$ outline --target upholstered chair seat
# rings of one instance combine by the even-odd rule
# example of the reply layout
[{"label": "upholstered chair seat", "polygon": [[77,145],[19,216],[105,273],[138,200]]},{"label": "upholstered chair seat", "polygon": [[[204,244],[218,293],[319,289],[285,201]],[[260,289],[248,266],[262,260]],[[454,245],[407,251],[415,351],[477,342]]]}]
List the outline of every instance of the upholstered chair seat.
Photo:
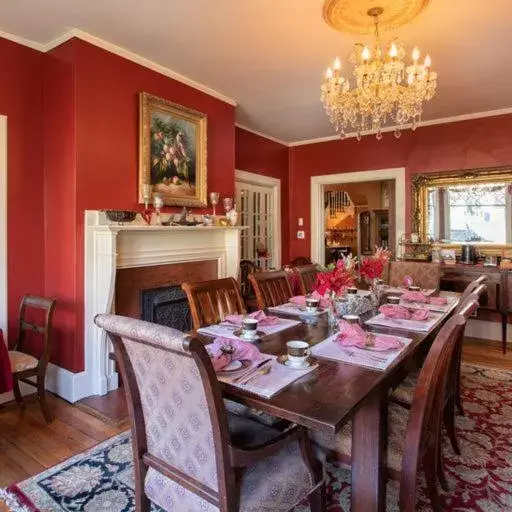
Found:
[{"label": "upholstered chair seat", "polygon": [[410,406],[412,403],[415,387],[416,387],[420,371],[416,370],[409,374],[407,376],[400,384],[398,387],[393,390],[390,394],[390,398],[397,403],[406,405]]},{"label": "upholstered chair seat", "polygon": [[[246,468],[242,472],[240,502],[239,512],[287,512],[304,499],[311,490],[313,483],[309,472],[302,459],[298,442],[288,445],[273,456],[264,459]],[[146,494],[151,501],[167,511],[192,512],[218,512],[219,508],[209,503],[170,479],[149,468],[147,475],[145,485]]]},{"label": "upholstered chair seat", "polygon": [[13,373],[36,368],[38,364],[38,359],[28,354],[18,351],[9,351],[9,357],[11,366],[11,370]]},{"label": "upholstered chair seat", "polygon": [[[395,404],[390,404],[388,411],[388,430],[387,467],[398,472],[401,471],[403,454],[409,414],[408,410]],[[314,442],[326,450],[338,453],[349,463],[351,458],[352,442],[352,422],[348,421],[342,428],[339,433],[333,435],[317,432],[311,432],[310,435]]]},{"label": "upholstered chair seat", "polygon": [[234,401],[225,399],[224,402],[225,407],[228,412],[238,416],[258,421],[260,423],[267,426],[275,426],[279,424],[283,424],[285,420],[281,420],[281,419],[259,410],[255,409]]}]

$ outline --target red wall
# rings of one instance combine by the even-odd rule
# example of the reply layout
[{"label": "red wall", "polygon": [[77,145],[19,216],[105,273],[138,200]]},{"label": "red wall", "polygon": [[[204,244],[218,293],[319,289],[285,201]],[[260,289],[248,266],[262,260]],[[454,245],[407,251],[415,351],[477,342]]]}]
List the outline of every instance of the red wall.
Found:
[{"label": "red wall", "polygon": [[[69,218],[59,223],[61,234],[66,240],[68,258],[54,262],[50,256],[47,260],[48,273],[52,267],[60,268],[63,278],[57,282],[59,295],[66,309],[60,316],[58,328],[66,333],[66,339],[62,336],[57,350],[59,364],[75,372],[82,371],[84,363],[83,342],[83,294],[84,210],[109,208],[120,209],[138,209],[137,191],[138,173],[139,92],[145,91],[205,113],[208,117],[208,189],[217,191],[223,196],[234,196],[235,141],[234,107],[197,90],[75,38],[56,49],[60,59],[60,69],[47,72],[60,83],[53,90],[54,97],[62,87],[66,105],[47,114],[50,119],[48,126],[49,138],[56,144],[59,139],[70,136],[64,155],[53,154],[50,158],[56,161],[47,191],[63,177],[67,182],[61,186],[72,191],[64,212]],[[62,203],[48,201],[46,206],[48,218],[58,219],[63,214]],[[71,69],[63,65],[64,55],[71,60]],[[66,132],[65,126],[69,126],[70,132]]]},{"label": "red wall", "polygon": [[289,261],[289,245],[288,212],[289,208],[288,199],[289,180],[288,179],[288,147],[237,127],[236,130],[236,169],[281,179],[281,219],[282,241],[282,262],[283,264]]},{"label": "red wall", "polygon": [[8,189],[7,193],[8,209],[8,288],[9,338],[13,343],[16,332],[16,325],[19,303],[22,296],[27,293],[40,294],[44,293],[44,234],[43,170],[42,155],[43,148],[42,131],[42,98],[41,87],[43,54],[0,37],[0,114],[8,116]]},{"label": "red wall", "polygon": [[304,217],[306,236],[305,240],[297,240],[290,231],[290,258],[310,254],[310,176],[347,172],[402,167],[406,168],[407,190],[406,198],[407,226],[411,218],[411,175],[418,173],[439,172],[452,170],[499,166],[512,164],[512,114],[420,128],[413,132],[406,130],[398,140],[389,132],[379,141],[373,136],[364,137],[360,142],[352,139],[299,146],[290,148],[289,230],[294,231],[298,217]]}]

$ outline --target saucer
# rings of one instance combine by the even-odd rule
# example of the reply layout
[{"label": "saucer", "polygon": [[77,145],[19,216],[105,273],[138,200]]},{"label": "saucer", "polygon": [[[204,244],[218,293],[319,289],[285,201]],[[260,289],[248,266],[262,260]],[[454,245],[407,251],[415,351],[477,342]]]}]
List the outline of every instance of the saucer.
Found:
[{"label": "saucer", "polygon": [[290,364],[288,360],[288,354],[282,354],[276,358],[277,362],[291,369],[302,370],[310,368],[314,366],[318,365],[318,360],[311,356],[308,357],[303,365],[299,366]]},{"label": "saucer", "polygon": [[260,330],[255,331],[255,335],[253,336],[247,336],[243,330],[242,328],[239,329],[234,331],[233,334],[243,340],[248,342],[257,341],[261,339],[261,338],[265,336],[265,332],[264,332]]}]

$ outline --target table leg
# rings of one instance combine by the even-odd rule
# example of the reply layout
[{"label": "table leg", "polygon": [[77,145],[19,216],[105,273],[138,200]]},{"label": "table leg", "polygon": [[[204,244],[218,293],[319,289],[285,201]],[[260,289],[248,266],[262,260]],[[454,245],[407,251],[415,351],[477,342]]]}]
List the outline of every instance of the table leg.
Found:
[{"label": "table leg", "polygon": [[352,433],[352,489],[351,508],[352,512],[385,512],[386,458],[387,426],[387,395],[386,390],[377,389],[366,398],[354,415]]}]

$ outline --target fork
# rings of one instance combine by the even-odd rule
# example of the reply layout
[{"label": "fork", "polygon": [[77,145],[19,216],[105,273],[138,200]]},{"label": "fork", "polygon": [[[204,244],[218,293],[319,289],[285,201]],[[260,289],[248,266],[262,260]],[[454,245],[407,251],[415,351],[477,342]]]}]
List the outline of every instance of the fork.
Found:
[{"label": "fork", "polygon": [[241,384],[245,386],[249,382],[256,378],[257,377],[267,374],[271,371],[271,364],[267,366],[262,368],[258,371],[250,375],[248,378],[241,382]]}]

